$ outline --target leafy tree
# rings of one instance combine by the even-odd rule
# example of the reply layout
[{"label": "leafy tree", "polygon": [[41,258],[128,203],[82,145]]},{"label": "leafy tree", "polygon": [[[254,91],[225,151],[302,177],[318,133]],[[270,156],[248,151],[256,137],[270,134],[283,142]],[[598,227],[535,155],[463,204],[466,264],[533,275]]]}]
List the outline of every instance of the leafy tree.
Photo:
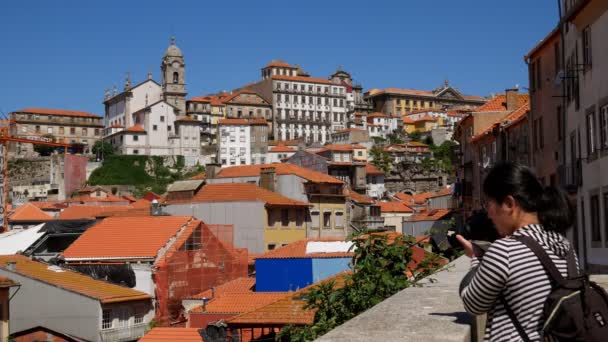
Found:
[{"label": "leafy tree", "polygon": [[421,133],[417,130],[410,133],[409,132],[409,137],[411,141],[420,142],[421,140]]},{"label": "leafy tree", "polygon": [[381,170],[386,173],[390,172],[392,165],[392,161],[390,156],[388,152],[384,150],[382,146],[374,145],[370,151],[370,155],[372,159],[371,163],[375,166]]},{"label": "leafy tree", "polygon": [[415,239],[411,237],[398,236],[393,242],[389,242],[386,235],[371,234],[365,238],[353,238],[355,247],[353,261],[353,274],[349,276],[344,276],[344,287],[336,288],[336,280],[323,282],[309,290],[305,295],[305,309],[315,310],[314,325],[304,327],[288,326],[282,329],[276,338],[277,341],[311,341],[324,334],[403,289],[412,286],[419,286],[418,281],[436,271],[440,265],[438,256],[429,254],[423,261],[413,268],[408,266],[412,258],[412,247],[415,243]]},{"label": "leafy tree", "polygon": [[387,138],[389,144],[402,144],[406,142],[397,134],[393,133],[392,133],[388,135]]},{"label": "leafy tree", "polygon": [[382,144],[386,143],[386,139],[383,138],[379,136],[374,136],[376,137],[372,137],[372,139],[375,145],[376,144]]},{"label": "leafy tree", "polygon": [[432,145],[429,147],[433,153],[434,158],[436,162],[436,166],[441,170],[446,172],[450,172],[453,170],[453,166],[452,162],[453,158],[453,150],[456,143],[448,140],[438,146]]},{"label": "leafy tree", "polygon": [[433,145],[434,143],[433,139],[431,135],[429,135],[424,139],[424,143],[428,145]]},{"label": "leafy tree", "polygon": [[[48,156],[57,148],[55,147],[43,145],[35,144],[34,147],[34,151],[38,153],[39,153],[40,156]],[[46,134],[41,137],[46,138],[47,138],[54,142],[56,141],[56,138],[51,134]]]},{"label": "leafy tree", "polygon": [[106,158],[114,154],[113,146],[109,143],[104,141],[99,140],[94,143],[92,150],[92,153],[101,158],[101,157]]}]

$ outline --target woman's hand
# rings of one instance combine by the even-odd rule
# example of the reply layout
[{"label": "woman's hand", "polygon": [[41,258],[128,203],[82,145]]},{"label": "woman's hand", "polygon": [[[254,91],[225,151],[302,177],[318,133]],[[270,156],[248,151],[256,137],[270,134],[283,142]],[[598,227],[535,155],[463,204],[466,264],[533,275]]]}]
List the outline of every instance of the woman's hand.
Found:
[{"label": "woman's hand", "polygon": [[460,242],[464,250],[465,254],[469,257],[473,257],[474,255],[472,243],[461,235],[456,235],[457,240]]}]

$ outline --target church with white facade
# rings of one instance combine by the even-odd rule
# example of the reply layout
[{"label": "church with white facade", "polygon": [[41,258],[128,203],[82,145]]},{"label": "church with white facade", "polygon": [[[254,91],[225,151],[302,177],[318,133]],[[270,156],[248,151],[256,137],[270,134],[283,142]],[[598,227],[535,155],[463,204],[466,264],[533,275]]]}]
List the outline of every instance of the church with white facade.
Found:
[{"label": "church with white facade", "polygon": [[115,86],[112,96],[107,89],[104,102],[105,108],[105,127],[103,141],[111,144],[117,154],[138,155],[184,155],[187,165],[194,165],[200,157],[200,122],[196,120],[186,116],[186,102],[185,67],[183,52],[175,45],[175,39],[172,37],[170,45],[167,49],[161,63],[162,80],[160,84],[153,80],[150,72],[145,81],[132,86],[130,76],[127,77],[123,91],[118,93]]}]

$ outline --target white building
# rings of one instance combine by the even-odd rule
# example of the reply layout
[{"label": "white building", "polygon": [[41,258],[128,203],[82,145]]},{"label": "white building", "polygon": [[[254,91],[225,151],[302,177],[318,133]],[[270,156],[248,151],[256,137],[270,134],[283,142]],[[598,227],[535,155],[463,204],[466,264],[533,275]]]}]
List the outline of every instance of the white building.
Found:
[{"label": "white building", "polygon": [[105,107],[105,129],[103,141],[110,143],[119,154],[160,155],[184,155],[187,165],[192,165],[196,163],[200,155],[200,123],[185,116],[185,93],[183,56],[173,39],[163,58],[161,69],[163,73],[163,84],[157,84],[148,73],[148,79],[137,85],[131,86],[130,77],[127,78],[123,92],[117,94],[115,89],[112,97],[106,90]]},{"label": "white building", "polygon": [[296,153],[297,151],[294,149],[290,147],[283,145],[277,145],[279,146],[274,146],[269,149],[267,154],[268,156],[268,163],[280,163],[285,159],[290,157]]},{"label": "white building", "polygon": [[267,163],[267,150],[268,122],[264,119],[221,119],[218,123],[218,162],[223,166],[262,164]]},{"label": "white building", "polygon": [[337,84],[327,79],[310,77],[299,68],[280,61],[273,61],[262,69],[262,81],[245,87],[257,92],[273,105],[273,134],[275,140],[289,140],[303,138],[307,143],[318,142],[325,143],[331,140],[330,134],[338,130],[344,129],[348,120],[347,113],[346,85],[342,84]]},{"label": "white building", "polygon": [[381,113],[377,112],[367,115],[366,118],[367,122],[366,126],[368,133],[370,137],[377,137],[386,138],[387,135],[399,129],[400,125],[400,117],[396,116],[391,116]]}]

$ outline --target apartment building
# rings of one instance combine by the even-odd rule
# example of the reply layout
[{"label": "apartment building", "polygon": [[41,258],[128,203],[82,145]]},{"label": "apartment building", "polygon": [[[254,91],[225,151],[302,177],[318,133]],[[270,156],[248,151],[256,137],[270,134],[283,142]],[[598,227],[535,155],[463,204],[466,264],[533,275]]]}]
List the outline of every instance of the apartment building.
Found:
[{"label": "apartment building", "polygon": [[608,271],[608,176],[608,79],[608,2],[600,0],[561,0],[561,19],[559,27],[563,48],[561,82],[563,100],[562,107],[565,111],[565,131],[562,152],[565,156],[559,172],[559,182],[577,197],[578,222],[571,239],[578,248],[579,257],[590,271]]},{"label": "apartment building", "polygon": [[[102,117],[88,112],[58,109],[36,108],[26,108],[9,113],[10,121],[15,123],[10,128],[13,136],[36,140],[39,139],[54,139],[59,142],[74,143],[82,144],[84,153],[90,153],[95,142],[101,138],[104,125]],[[23,156],[32,155],[34,152],[32,144],[27,144],[15,143],[14,151],[18,155]]]},{"label": "apartment building", "polygon": [[266,163],[268,147],[268,143],[267,139],[268,133],[268,124],[265,118],[259,119],[221,119],[218,123],[218,133],[219,137],[218,150],[218,161],[222,166],[235,165],[244,165],[261,164]]},{"label": "apartment building", "polygon": [[198,120],[201,124],[200,128],[201,142],[202,146],[217,145],[217,129],[218,121],[226,117],[226,106],[223,100],[228,95],[223,93],[222,94],[201,96],[193,98],[187,101],[186,107],[188,116]]},{"label": "apartment building", "polygon": [[272,61],[262,69],[262,81],[243,87],[254,91],[262,96],[268,103],[272,103],[273,110],[273,135],[275,140],[303,139],[306,143],[319,142],[324,143],[331,140],[331,133],[345,128],[348,120],[347,112],[346,87],[342,82],[338,83],[328,79],[311,77],[300,68],[281,61]]}]

